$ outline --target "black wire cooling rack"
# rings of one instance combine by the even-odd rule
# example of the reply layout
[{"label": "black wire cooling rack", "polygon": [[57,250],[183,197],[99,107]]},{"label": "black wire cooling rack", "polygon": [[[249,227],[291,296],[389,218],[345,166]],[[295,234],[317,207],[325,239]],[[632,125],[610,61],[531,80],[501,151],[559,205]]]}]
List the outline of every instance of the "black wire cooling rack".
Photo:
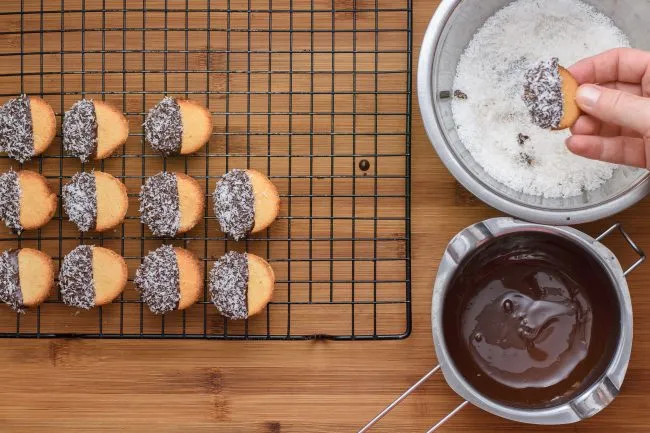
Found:
[{"label": "black wire cooling rack", "polygon": [[[81,97],[102,99],[122,109],[129,121],[131,132],[128,142],[110,159],[86,165],[63,154],[59,135],[46,154],[22,166],[2,156],[0,169],[30,169],[43,173],[60,196],[62,186],[78,171],[95,169],[109,172],[126,183],[131,201],[126,221],[113,232],[80,234],[60,209],[45,228],[16,237],[3,228],[0,234],[0,249],[35,247],[49,254],[59,266],[64,255],[80,243],[101,245],[122,254],[129,265],[129,284],[123,295],[113,303],[87,312],[64,306],[55,292],[46,303],[19,316],[4,307],[0,309],[0,337],[181,338],[234,339],[398,339],[410,334],[410,141],[412,10],[411,0],[115,0],[5,0],[0,3],[0,95],[3,101],[22,93],[42,96],[56,111],[59,131],[62,113]],[[161,317],[149,313],[133,287],[132,278],[144,255],[164,242],[189,248],[203,261],[206,276],[214,261],[228,250],[246,250],[266,258],[275,270],[277,282],[273,301],[261,315],[239,323],[222,318],[206,296],[192,308]],[[254,168],[268,175],[282,193],[282,214],[270,229],[243,242],[228,241],[220,231],[211,208],[211,194],[219,177],[231,168]],[[154,238],[139,222],[137,194],[144,179],[164,169],[185,172],[203,184],[208,203],[204,219],[193,231],[175,239]],[[165,95],[195,99],[209,108],[216,128],[208,145],[194,156],[162,158],[145,143],[141,126],[146,112]]]}]

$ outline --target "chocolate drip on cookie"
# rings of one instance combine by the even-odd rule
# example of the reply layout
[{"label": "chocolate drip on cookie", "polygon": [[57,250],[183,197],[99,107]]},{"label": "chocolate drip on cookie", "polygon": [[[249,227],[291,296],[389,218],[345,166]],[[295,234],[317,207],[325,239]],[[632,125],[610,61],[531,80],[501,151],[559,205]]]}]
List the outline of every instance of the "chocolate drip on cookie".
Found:
[{"label": "chocolate drip on cookie", "polygon": [[97,122],[94,104],[91,100],[82,99],[74,104],[69,111],[65,113],[62,127],[63,141],[63,145],[66,152],[71,155],[77,157],[83,162],[87,162],[96,151],[97,147]]},{"label": "chocolate drip on cookie", "polygon": [[180,107],[177,101],[174,98],[166,97],[148,112],[144,125],[146,139],[151,145],[153,149],[159,152],[164,156],[176,155],[180,153],[182,141],[183,128]]},{"label": "chocolate drip on cookie", "polygon": [[11,170],[1,175],[0,176],[0,217],[9,229],[18,234],[22,232],[23,228],[20,222],[20,202],[21,190],[17,172]]},{"label": "chocolate drip on cookie", "polygon": [[71,221],[75,223],[80,231],[85,232],[95,228],[97,219],[96,179],[94,173],[81,172],[74,175],[70,183],[63,187],[63,206]]},{"label": "chocolate drip on cookie", "polygon": [[67,254],[63,260],[59,277],[59,285],[61,289],[61,294],[63,302],[67,305],[83,309],[92,309],[95,305],[95,292],[92,263],[93,257],[93,247],[88,245],[80,245]]},{"label": "chocolate drip on cookie", "polygon": [[254,226],[255,210],[253,189],[251,181],[249,176],[245,170],[234,169],[224,175],[219,181],[213,194],[214,206],[214,210],[220,225],[222,231],[236,240],[242,239],[248,235]]},{"label": "chocolate drip on cookie", "polygon": [[249,278],[248,261],[248,257],[246,253],[242,253],[231,251],[223,256],[216,262],[211,271],[209,285],[209,289],[213,303],[222,315],[231,319],[246,319],[248,316],[248,282]]},{"label": "chocolate drip on cookie", "polygon": [[9,157],[23,163],[31,159],[34,154],[34,146],[33,127],[30,100],[27,95],[22,95],[15,99],[11,99],[0,108],[0,150],[6,152]]},{"label": "chocolate drip on cookie", "polygon": [[141,188],[140,195],[140,204],[141,222],[147,225],[155,236],[167,236],[171,237],[175,236],[180,226],[180,211],[177,179],[174,173],[162,172],[147,179]]},{"label": "chocolate drip on cookie", "polygon": [[562,83],[559,71],[559,58],[554,58],[550,60],[539,62],[526,72],[525,77],[524,92],[523,99],[529,109],[533,122],[542,128],[549,129],[556,128],[560,125],[564,112],[564,104],[562,90]]},{"label": "chocolate drip on cookie", "polygon": [[20,286],[18,254],[20,250],[10,250],[3,252],[0,256],[0,300],[10,306],[14,311],[22,313],[24,312],[22,292]]},{"label": "chocolate drip on cookie", "polygon": [[159,248],[151,252],[144,258],[143,262],[137,271],[134,281],[136,288],[140,291],[142,299],[148,306],[151,311],[156,314],[164,314],[173,310],[177,309],[180,301],[180,276],[178,264],[174,248],[170,245],[164,245]]}]

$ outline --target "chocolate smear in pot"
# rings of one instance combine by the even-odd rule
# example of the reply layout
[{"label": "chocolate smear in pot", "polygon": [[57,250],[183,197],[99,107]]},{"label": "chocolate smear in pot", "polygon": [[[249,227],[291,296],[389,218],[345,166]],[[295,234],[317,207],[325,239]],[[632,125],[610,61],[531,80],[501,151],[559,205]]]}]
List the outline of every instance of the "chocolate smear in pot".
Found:
[{"label": "chocolate smear in pot", "polygon": [[11,99],[0,108],[0,150],[6,152],[9,157],[23,163],[31,159],[34,155],[34,146],[33,127],[30,100],[27,95],[22,95],[15,99]]},{"label": "chocolate smear in pot", "polygon": [[87,162],[96,151],[97,147],[97,122],[94,104],[92,100],[82,99],[74,104],[69,111],[65,113],[62,127],[63,141],[63,145],[66,152],[71,155],[77,157],[83,162]]},{"label": "chocolate smear in pot", "polygon": [[81,172],[74,175],[69,183],[63,187],[63,206],[71,221],[75,223],[81,232],[86,232],[96,227],[97,215],[96,180],[94,173]]},{"label": "chocolate smear in pot", "polygon": [[143,262],[137,271],[134,281],[136,288],[140,291],[142,299],[148,306],[151,311],[156,314],[164,314],[173,310],[177,309],[180,301],[180,277],[177,259],[174,249],[171,245],[164,245],[159,248],[151,252],[144,258]]},{"label": "chocolate smear in pot", "polygon": [[237,240],[243,239],[254,228],[255,207],[253,189],[252,184],[248,175],[245,170],[234,169],[224,175],[219,181],[213,194],[214,208],[221,230],[226,234]]},{"label": "chocolate smear in pot", "polygon": [[148,112],[144,125],[146,140],[149,142],[153,149],[159,152],[164,156],[178,155],[181,149],[183,129],[180,107],[177,101],[174,98],[166,97]]},{"label": "chocolate smear in pot", "polygon": [[93,256],[93,246],[87,245],[80,245],[74,249],[64,257],[59,276],[59,284],[61,291],[62,300],[67,305],[83,309],[90,309],[95,306],[95,302],[96,296],[93,275],[93,268],[92,264]]},{"label": "chocolate smear in pot", "polygon": [[242,253],[231,251],[220,258],[214,265],[211,271],[209,285],[210,294],[213,302],[221,314],[231,319],[246,319],[248,316],[248,309],[247,300],[249,273],[248,268],[248,257],[246,253]]},{"label": "chocolate smear in pot", "polygon": [[560,125],[564,112],[564,103],[562,91],[562,83],[559,71],[559,58],[553,58],[549,61],[543,61],[538,63],[526,72],[525,77],[524,92],[523,99],[529,110],[533,123],[545,129],[551,129],[556,128]]},{"label": "chocolate smear in pot", "polygon": [[10,250],[3,252],[0,256],[0,300],[8,305],[15,311],[20,313],[24,313],[23,299],[20,286],[19,273],[19,267],[18,256],[19,250]]},{"label": "chocolate smear in pot", "polygon": [[21,233],[23,228],[20,222],[20,202],[21,190],[18,175],[15,171],[11,170],[0,175],[0,216],[7,227],[17,234]]},{"label": "chocolate smear in pot", "polygon": [[175,174],[166,172],[162,172],[147,179],[141,188],[140,197],[140,204],[141,222],[147,225],[155,236],[166,236],[171,237],[175,236],[180,226],[180,212],[177,179]]}]

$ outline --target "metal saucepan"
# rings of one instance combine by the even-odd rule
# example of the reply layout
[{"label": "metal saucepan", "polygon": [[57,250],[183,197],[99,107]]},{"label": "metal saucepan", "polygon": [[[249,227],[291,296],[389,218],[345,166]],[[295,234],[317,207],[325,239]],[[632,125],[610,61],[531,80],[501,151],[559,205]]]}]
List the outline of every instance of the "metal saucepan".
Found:
[{"label": "metal saucepan", "polygon": [[[626,373],[631,353],[633,325],[632,309],[626,276],[644,262],[645,255],[618,223],[598,237],[594,238],[574,228],[539,225],[508,218],[495,218],[478,223],[461,231],[449,244],[441,261],[433,290],[432,313],[432,325],[435,350],[439,364],[361,429],[360,433],[366,431],[439,370],[441,370],[448,385],[465,401],[428,431],[434,431],[464,407],[470,403],[490,413],[507,419],[530,424],[550,425],[574,423],[595,415],[611,403],[618,394]],[[620,327],[617,342],[611,352],[610,361],[603,368],[603,374],[567,400],[559,404],[539,409],[528,409],[503,404],[485,396],[475,389],[458,370],[454,361],[454,354],[449,351],[443,332],[443,305],[453,279],[462,268],[461,264],[483,245],[503,237],[524,236],[540,232],[571,243],[593,259],[609,278],[611,287],[615,293],[620,320]],[[627,270],[623,270],[617,258],[601,241],[615,231],[620,231],[627,242],[641,258]]]}]

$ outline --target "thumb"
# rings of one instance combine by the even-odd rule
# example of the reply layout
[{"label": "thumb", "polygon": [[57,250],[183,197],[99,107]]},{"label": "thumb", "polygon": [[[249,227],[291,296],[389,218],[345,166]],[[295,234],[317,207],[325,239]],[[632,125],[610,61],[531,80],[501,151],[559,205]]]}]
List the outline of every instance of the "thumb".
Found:
[{"label": "thumb", "polygon": [[577,91],[576,101],[583,111],[607,123],[614,124],[622,127],[631,129],[645,136],[650,136],[650,98],[646,98],[622,91],[589,84],[581,86]]}]

